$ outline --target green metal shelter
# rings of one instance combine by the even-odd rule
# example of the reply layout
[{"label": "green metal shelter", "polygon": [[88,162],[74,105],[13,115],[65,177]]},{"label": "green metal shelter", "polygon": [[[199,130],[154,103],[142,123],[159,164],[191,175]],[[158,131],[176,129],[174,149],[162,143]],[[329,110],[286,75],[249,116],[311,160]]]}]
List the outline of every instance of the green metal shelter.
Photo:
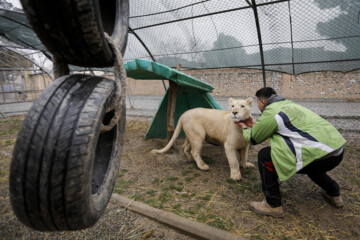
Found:
[{"label": "green metal shelter", "polygon": [[167,89],[165,94],[146,134],[145,139],[156,138],[166,138],[170,139],[179,118],[184,112],[190,109],[199,107],[217,109],[222,109],[215,101],[210,94],[214,88],[211,85],[204,82],[179,71],[153,61],[138,59],[125,63],[125,67],[128,77],[136,79],[163,80],[169,80],[170,87]]}]

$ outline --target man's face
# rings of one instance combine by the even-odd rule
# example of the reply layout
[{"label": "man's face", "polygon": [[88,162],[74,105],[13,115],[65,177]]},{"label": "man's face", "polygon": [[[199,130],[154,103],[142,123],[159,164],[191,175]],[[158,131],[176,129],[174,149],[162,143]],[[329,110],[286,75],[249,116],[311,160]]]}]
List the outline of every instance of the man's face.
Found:
[{"label": "man's face", "polygon": [[257,98],[257,104],[260,111],[263,112],[264,108],[265,108],[266,102],[264,99],[261,99]]}]

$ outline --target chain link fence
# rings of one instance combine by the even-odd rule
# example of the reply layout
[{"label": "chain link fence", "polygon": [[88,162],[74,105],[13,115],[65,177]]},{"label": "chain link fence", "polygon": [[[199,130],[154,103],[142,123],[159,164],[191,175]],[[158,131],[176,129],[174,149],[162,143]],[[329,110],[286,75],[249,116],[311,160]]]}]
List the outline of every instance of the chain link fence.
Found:
[{"label": "chain link fence", "polygon": [[130,26],[133,33],[130,37],[125,59],[130,60],[137,58],[151,59],[175,68],[181,62],[184,68],[195,69],[234,67],[238,68],[252,68],[278,71],[293,74],[318,71],[348,71],[360,68],[360,35],[359,22],[360,2],[356,0],[277,0],[238,1],[233,0],[225,1],[151,1],[135,0],[130,2]]},{"label": "chain link fence", "polygon": [[[218,69],[222,68],[253,69],[262,70],[263,82],[265,86],[265,76],[273,73],[264,74],[267,70],[296,75],[310,72],[333,71],[349,72],[360,68],[360,0],[229,0],[225,1],[217,0],[156,0],[152,1],[138,0],[130,0],[129,38],[124,60],[127,61],[139,58],[152,60],[175,68],[180,62],[183,70]],[[22,11],[20,1],[16,0],[0,0],[0,105],[33,101],[50,81],[52,65],[51,56],[33,32]],[[359,77],[352,77],[351,84],[355,88],[353,92],[359,92]],[[82,71],[74,66],[72,69]],[[95,68],[89,73],[94,74]]]}]

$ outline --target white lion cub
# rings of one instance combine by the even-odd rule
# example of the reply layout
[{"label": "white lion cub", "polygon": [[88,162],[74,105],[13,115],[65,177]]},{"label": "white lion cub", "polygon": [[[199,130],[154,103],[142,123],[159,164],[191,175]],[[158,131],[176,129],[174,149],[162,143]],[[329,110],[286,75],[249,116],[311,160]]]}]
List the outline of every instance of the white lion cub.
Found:
[{"label": "white lion cub", "polygon": [[230,177],[234,180],[241,180],[241,175],[236,151],[239,151],[240,155],[240,165],[245,168],[255,166],[251,163],[247,162],[248,156],[248,144],[242,134],[243,129],[236,124],[233,123],[247,119],[251,116],[251,109],[253,102],[252,97],[245,100],[240,99],[236,100],[231,98],[229,100],[230,108],[229,112],[221,110],[200,108],[191,109],[187,111],[180,117],[173,135],[170,141],[163,149],[159,150],[154,149],[151,153],[164,153],[170,149],[174,144],[181,131],[182,127],[186,135],[186,140],[182,147],[186,156],[190,161],[192,156],[200,170],[208,170],[209,166],[203,161],[200,154],[204,140],[213,143],[223,144],[230,167]]}]

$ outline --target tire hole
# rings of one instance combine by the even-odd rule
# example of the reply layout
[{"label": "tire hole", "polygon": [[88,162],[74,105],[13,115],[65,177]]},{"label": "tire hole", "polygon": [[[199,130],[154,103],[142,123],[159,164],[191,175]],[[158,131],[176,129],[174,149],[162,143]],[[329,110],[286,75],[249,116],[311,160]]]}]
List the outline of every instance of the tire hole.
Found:
[{"label": "tire hole", "polygon": [[106,32],[111,36],[114,30],[114,27],[116,19],[116,1],[99,1],[100,11],[103,27],[104,31]]},{"label": "tire hole", "polygon": [[105,114],[103,121],[102,120],[103,125],[108,125],[112,119],[115,113],[115,110],[112,110]]},{"label": "tire hole", "polygon": [[[106,132],[100,133],[97,145],[96,150],[93,169],[92,184],[92,194],[95,194],[101,191],[101,187],[105,182],[109,172],[110,168],[110,159],[111,159],[114,142],[116,138],[117,126],[116,126],[111,130]],[[106,113],[103,120],[103,124],[108,125],[114,114],[114,111],[109,111],[111,112]]]}]

